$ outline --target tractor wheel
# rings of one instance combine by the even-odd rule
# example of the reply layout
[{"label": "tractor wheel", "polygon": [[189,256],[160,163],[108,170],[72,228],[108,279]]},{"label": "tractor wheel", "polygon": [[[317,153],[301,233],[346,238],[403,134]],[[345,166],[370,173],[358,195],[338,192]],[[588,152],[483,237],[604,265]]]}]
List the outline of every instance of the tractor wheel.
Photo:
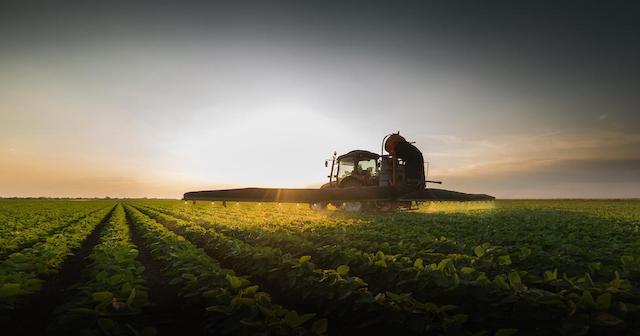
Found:
[{"label": "tractor wheel", "polygon": [[359,212],[363,210],[364,208],[364,206],[362,202],[346,202],[342,204],[342,209],[348,212]]},{"label": "tractor wheel", "polygon": [[385,201],[376,201],[373,203],[373,207],[376,211],[385,212],[390,212],[394,211],[398,209],[398,204],[397,202]]},{"label": "tractor wheel", "polygon": [[[348,212],[359,212],[365,210],[368,206],[363,202],[359,202],[356,201],[352,202],[345,202],[340,205],[341,209]],[[362,187],[362,182],[353,177],[348,177],[341,181],[339,188],[343,188],[358,187]]]},{"label": "tractor wheel", "polygon": [[317,202],[319,203],[309,203],[310,210],[311,209],[315,211],[319,211],[326,210],[327,208],[327,203],[321,202]]}]

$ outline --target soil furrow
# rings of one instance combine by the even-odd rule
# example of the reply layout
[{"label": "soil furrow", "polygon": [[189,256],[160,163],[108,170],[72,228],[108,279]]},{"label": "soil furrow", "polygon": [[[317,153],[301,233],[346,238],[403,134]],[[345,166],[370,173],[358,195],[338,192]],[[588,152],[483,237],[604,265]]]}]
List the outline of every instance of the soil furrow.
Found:
[{"label": "soil furrow", "polygon": [[132,220],[128,212],[126,212],[127,223],[129,225],[133,243],[136,245],[139,252],[138,260],[146,267],[143,273],[145,284],[149,291],[149,300],[152,306],[145,308],[145,319],[148,325],[153,325],[157,330],[159,335],[176,335],[180,334],[189,335],[205,335],[203,323],[205,319],[204,312],[204,307],[197,308],[188,305],[178,296],[178,288],[169,284],[169,282],[162,272],[162,266],[152,255],[149,249],[134,225],[132,225]]}]

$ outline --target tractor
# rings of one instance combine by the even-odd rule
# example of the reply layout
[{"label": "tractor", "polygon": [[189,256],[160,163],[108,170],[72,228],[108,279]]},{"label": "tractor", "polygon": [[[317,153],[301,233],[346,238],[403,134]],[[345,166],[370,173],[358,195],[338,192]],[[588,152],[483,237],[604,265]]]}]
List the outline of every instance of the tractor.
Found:
[{"label": "tractor", "polygon": [[426,179],[424,158],[421,151],[397,132],[383,137],[380,154],[364,150],[354,150],[339,156],[334,152],[333,158],[325,161],[325,167],[331,166],[328,177],[329,181],[317,189],[263,188],[248,188],[191,192],[185,193],[183,199],[194,201],[202,200],[211,201],[222,201],[225,206],[227,201],[308,203],[313,210],[325,210],[329,204],[347,211],[389,211],[414,209],[423,201],[482,201],[495,200],[493,196],[482,194],[470,194],[434,188],[427,188],[427,183],[441,184],[441,181],[431,181]]},{"label": "tractor", "polygon": [[[325,161],[325,168],[331,163],[331,169],[328,182],[321,186],[321,189],[330,188],[344,188],[370,186],[402,186],[413,187],[418,190],[426,188],[426,183],[434,183],[441,184],[440,181],[426,181],[425,164],[422,153],[411,143],[406,141],[398,132],[384,136],[382,143],[381,154],[363,150],[354,150],[337,157],[335,151],[333,158]],[[356,202],[332,203],[337,207],[341,207],[348,211],[358,211],[362,209],[388,211],[398,208],[412,209],[412,201],[408,200],[403,201],[393,200],[375,200],[368,202]],[[327,207],[326,202],[311,203],[312,209],[323,209]],[[415,201],[417,206],[421,201]],[[385,149],[388,154],[383,154]]]}]

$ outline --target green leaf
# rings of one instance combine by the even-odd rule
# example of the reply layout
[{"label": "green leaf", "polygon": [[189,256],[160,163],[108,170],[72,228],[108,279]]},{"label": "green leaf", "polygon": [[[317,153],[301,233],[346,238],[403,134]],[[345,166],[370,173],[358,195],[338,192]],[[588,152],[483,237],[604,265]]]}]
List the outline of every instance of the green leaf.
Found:
[{"label": "green leaf", "polygon": [[627,306],[624,302],[617,302],[618,310],[626,314],[627,312],[628,314],[629,310]]},{"label": "green leaf", "polygon": [[304,314],[299,317],[299,323],[300,325],[305,323],[306,322],[316,316],[316,314],[314,313],[307,313],[309,314]]},{"label": "green leaf", "polygon": [[328,327],[328,323],[327,319],[322,318],[317,320],[312,324],[312,328],[311,329],[313,333],[318,334],[325,334],[327,331]]},{"label": "green leaf", "polygon": [[439,308],[440,313],[441,312],[445,312],[450,311],[457,309],[457,306],[453,305],[444,305]]},{"label": "green leaf", "polygon": [[386,292],[386,296],[393,301],[399,303],[406,302],[409,300],[411,293],[399,294],[391,292],[387,291],[389,292]]},{"label": "green leaf", "polygon": [[481,285],[486,286],[492,283],[491,282],[490,280],[489,280],[484,272],[483,272],[476,278],[476,282],[477,282]]},{"label": "green leaf", "polygon": [[425,268],[424,267],[423,260],[421,258],[417,258],[414,262],[414,267],[421,270]]},{"label": "green leaf", "polygon": [[613,315],[605,312],[603,312],[596,314],[593,318],[595,324],[606,326],[613,326],[618,325],[624,322],[624,321]]},{"label": "green leaf", "polygon": [[457,273],[453,273],[452,278],[452,283],[451,288],[453,288],[457,287],[460,283],[460,279]]},{"label": "green leaf", "polygon": [[610,284],[613,288],[618,289],[619,289],[622,283],[621,284],[621,279],[619,274],[618,271],[616,271],[614,272],[615,276],[614,278],[610,283]]},{"label": "green leaf", "polygon": [[582,292],[582,302],[585,306],[590,307],[595,305],[595,302],[593,297],[590,291],[586,290]]},{"label": "green leaf", "polygon": [[509,336],[514,335],[517,333],[518,329],[510,328],[504,328],[497,330],[494,336]]},{"label": "green leaf", "polygon": [[190,281],[194,281],[196,280],[196,276],[194,274],[190,273],[184,273],[180,276],[183,276],[181,277]]},{"label": "green leaf", "polygon": [[522,260],[523,260],[530,256],[532,252],[529,248],[525,247],[521,247],[520,250],[519,258]]},{"label": "green leaf", "polygon": [[109,279],[109,283],[110,285],[114,285],[118,284],[123,280],[122,275],[118,274],[113,274]]},{"label": "green leaf", "polygon": [[518,272],[510,272],[508,276],[509,282],[512,287],[517,288],[522,286],[522,282]]},{"label": "green leaf", "polygon": [[477,246],[474,248],[474,252],[477,257],[481,257],[484,256],[485,252],[485,248],[484,248],[481,246]]},{"label": "green leaf", "polygon": [[110,301],[113,299],[113,295],[111,292],[105,291],[101,291],[103,292],[94,292],[92,295],[93,300],[99,302],[103,302]]},{"label": "green leaf", "polygon": [[228,274],[227,274],[226,278],[232,288],[236,289],[241,287],[242,286],[242,282],[241,279],[235,276]]},{"label": "green leaf", "polygon": [[214,299],[220,292],[220,290],[218,289],[214,289],[212,290],[208,290],[203,292],[202,295],[204,298],[209,299]]},{"label": "green leaf", "polygon": [[23,291],[21,288],[20,284],[12,283],[7,283],[1,286],[0,289],[0,298],[4,298],[13,297],[20,295]]},{"label": "green leaf", "polygon": [[553,272],[549,271],[545,271],[543,275],[545,280],[548,281],[552,281],[557,280],[557,267]]},{"label": "green leaf", "polygon": [[629,255],[625,255],[620,258],[621,259],[621,263],[626,266],[626,265],[633,264],[634,262],[634,257]]},{"label": "green leaf", "polygon": [[136,295],[136,290],[137,289],[133,288],[127,300],[127,305],[130,307],[135,299]]},{"label": "green leaf", "polygon": [[424,303],[422,308],[426,311],[433,313],[437,313],[442,311],[442,308],[440,308],[436,305],[432,303],[428,302]]},{"label": "green leaf", "polygon": [[385,259],[379,259],[381,260],[377,260],[374,264],[379,267],[386,268],[387,268],[387,263]]},{"label": "green leaf", "polygon": [[452,259],[450,258],[446,258],[442,260],[438,263],[437,269],[442,271],[446,269],[449,264],[452,263]]},{"label": "green leaf", "polygon": [[592,262],[588,264],[589,269],[593,272],[601,269],[602,265],[600,262]]},{"label": "green leaf", "polygon": [[9,258],[10,260],[15,263],[21,263],[28,262],[31,260],[23,254],[21,253],[14,253],[9,256]]},{"label": "green leaf", "polygon": [[503,289],[508,290],[510,289],[510,287],[506,280],[504,275],[497,275],[494,280],[497,285]]},{"label": "green leaf", "polygon": [[300,322],[299,321],[299,316],[297,312],[295,311],[290,311],[285,315],[284,320],[289,326],[295,327],[299,326]]},{"label": "green leaf", "polygon": [[338,274],[340,274],[342,276],[346,276],[349,272],[350,269],[349,266],[345,265],[339,265],[336,270]]},{"label": "green leaf", "polygon": [[595,287],[595,285],[589,273],[585,273],[584,279],[587,286],[591,287]]},{"label": "green leaf", "polygon": [[352,277],[353,283],[359,286],[359,287],[363,287],[368,285],[364,280],[358,277]]},{"label": "green leaf", "polygon": [[457,325],[461,325],[467,321],[468,319],[468,315],[466,314],[457,314],[452,317],[451,322]]},{"label": "green leaf", "polygon": [[259,286],[258,285],[254,285],[243,289],[242,292],[245,295],[254,295],[258,290]]},{"label": "green leaf", "polygon": [[498,264],[504,266],[513,264],[512,263],[512,261],[509,255],[503,255],[498,257]]},{"label": "green leaf", "polygon": [[604,293],[600,295],[599,295],[596,300],[596,304],[599,309],[605,310],[609,310],[611,306],[612,297],[610,293]]},{"label": "green leaf", "polygon": [[301,256],[299,259],[299,263],[302,264],[307,262],[311,260],[311,256],[305,255],[306,256]]},{"label": "green leaf", "polygon": [[120,293],[127,294],[127,295],[130,294],[130,293],[133,288],[129,282],[126,282],[122,284],[120,291]]},{"label": "green leaf", "polygon": [[472,267],[462,267],[460,271],[464,274],[468,274],[472,273],[476,271],[476,269]]}]

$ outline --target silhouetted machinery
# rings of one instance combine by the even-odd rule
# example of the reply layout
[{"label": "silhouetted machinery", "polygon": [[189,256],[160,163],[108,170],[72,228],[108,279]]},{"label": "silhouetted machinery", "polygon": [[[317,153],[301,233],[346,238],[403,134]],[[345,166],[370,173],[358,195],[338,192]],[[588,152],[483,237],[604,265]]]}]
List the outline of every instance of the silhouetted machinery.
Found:
[{"label": "silhouetted machinery", "polygon": [[223,201],[226,205],[226,201],[307,203],[314,209],[324,209],[330,204],[348,211],[374,210],[381,211],[391,211],[399,209],[410,209],[415,205],[427,201],[490,201],[496,198],[483,194],[470,194],[434,188],[427,188],[427,183],[442,183],[438,181],[430,181],[426,179],[424,158],[420,150],[398,133],[386,135],[382,142],[381,154],[363,150],[355,150],[336,157],[336,152],[332,159],[324,162],[327,168],[331,162],[329,181],[318,189],[260,188],[250,188],[188,192],[184,194],[184,200]]}]

